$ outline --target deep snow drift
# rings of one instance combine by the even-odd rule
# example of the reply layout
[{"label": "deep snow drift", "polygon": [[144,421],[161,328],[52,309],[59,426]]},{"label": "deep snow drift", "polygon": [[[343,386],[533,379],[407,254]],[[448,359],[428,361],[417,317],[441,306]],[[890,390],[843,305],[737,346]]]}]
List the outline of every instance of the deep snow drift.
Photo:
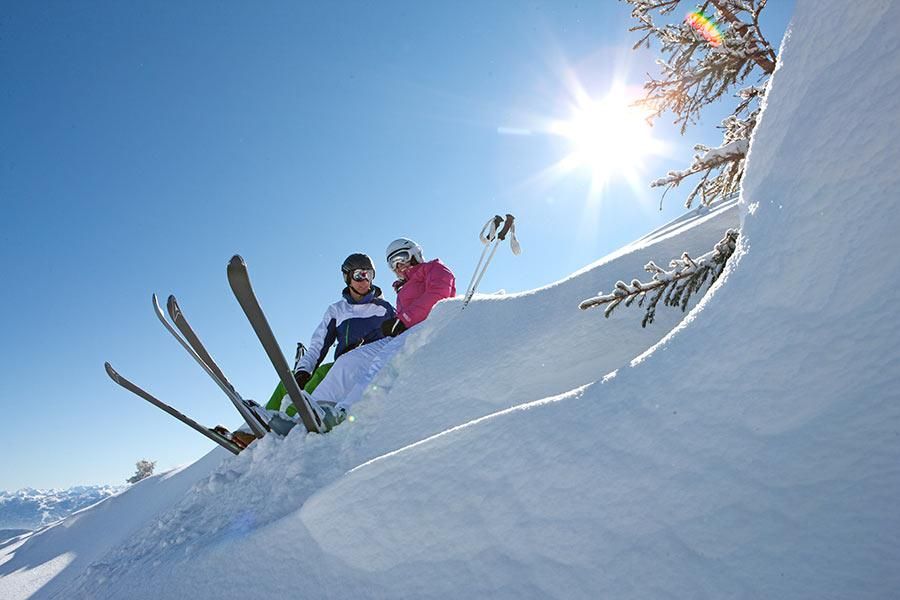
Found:
[{"label": "deep snow drift", "polygon": [[631,365],[626,365],[681,316],[661,307],[656,331],[639,329],[640,311],[621,308],[607,321],[599,310],[579,312],[576,303],[621,278],[637,276],[644,261],[707,251],[731,223],[727,208],[690,222],[664,239],[654,238],[554,285],[526,294],[480,299],[460,315],[458,301],[444,302],[379,375],[351,422],[324,436],[268,437],[234,459],[219,449],[180,473],[141,482],[129,491],[0,551],[0,596],[77,598],[162,597],[268,597],[401,598],[456,597],[885,598],[900,590],[900,396],[898,290],[900,263],[892,241],[900,227],[896,206],[900,149],[894,138],[900,118],[900,4],[869,2],[866,11],[847,11],[843,2],[800,1],[751,151],[742,196],[741,244],[725,275],[676,330]]}]

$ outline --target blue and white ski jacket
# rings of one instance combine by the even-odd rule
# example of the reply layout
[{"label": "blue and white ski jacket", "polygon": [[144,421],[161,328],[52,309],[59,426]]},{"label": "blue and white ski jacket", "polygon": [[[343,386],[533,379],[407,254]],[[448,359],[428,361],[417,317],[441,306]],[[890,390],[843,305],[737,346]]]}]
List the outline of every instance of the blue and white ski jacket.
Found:
[{"label": "blue and white ski jacket", "polygon": [[345,352],[382,338],[381,325],[384,321],[394,318],[396,314],[392,305],[381,298],[381,289],[374,285],[370,292],[359,301],[354,301],[347,287],[342,291],[343,299],[330,305],[327,309],[322,321],[313,334],[307,351],[296,368],[312,374],[324,359],[332,345],[337,341],[337,347],[334,353],[335,360]]}]

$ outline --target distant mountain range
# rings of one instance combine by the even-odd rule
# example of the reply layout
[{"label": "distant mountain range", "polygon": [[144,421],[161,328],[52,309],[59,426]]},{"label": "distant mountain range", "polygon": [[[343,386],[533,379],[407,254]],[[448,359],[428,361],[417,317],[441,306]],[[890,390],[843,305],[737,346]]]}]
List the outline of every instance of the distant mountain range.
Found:
[{"label": "distant mountain range", "polygon": [[0,530],[33,530],[61,519],[78,510],[91,505],[126,488],[126,486],[96,485],[98,486],[78,486],[61,490],[41,490],[26,488],[12,492],[0,491]]}]

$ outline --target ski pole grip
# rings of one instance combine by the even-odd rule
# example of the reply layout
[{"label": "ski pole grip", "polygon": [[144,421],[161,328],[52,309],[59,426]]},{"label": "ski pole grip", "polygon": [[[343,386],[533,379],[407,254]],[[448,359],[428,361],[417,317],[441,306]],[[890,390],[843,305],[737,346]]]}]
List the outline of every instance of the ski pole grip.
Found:
[{"label": "ski pole grip", "polygon": [[492,233],[495,235],[489,235],[489,239],[492,241],[495,236],[498,229],[503,222],[503,218],[499,215],[495,215],[492,222]]},{"label": "ski pole grip", "polygon": [[479,236],[483,244],[487,245],[495,239],[497,230],[503,220],[502,216],[496,215],[486,223]]},{"label": "ski pole grip", "polygon": [[[503,241],[508,233],[514,222],[515,218],[512,214],[507,213],[504,223],[502,228],[497,235],[500,240]],[[494,218],[499,218],[498,216]]]}]

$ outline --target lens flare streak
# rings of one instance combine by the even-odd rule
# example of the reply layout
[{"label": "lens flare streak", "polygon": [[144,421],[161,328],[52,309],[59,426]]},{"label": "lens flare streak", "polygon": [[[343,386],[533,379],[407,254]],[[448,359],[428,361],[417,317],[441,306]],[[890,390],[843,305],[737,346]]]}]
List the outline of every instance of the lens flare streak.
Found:
[{"label": "lens flare streak", "polygon": [[685,21],[696,31],[710,44],[715,47],[722,45],[724,37],[722,33],[714,22],[699,10],[686,15]]}]

